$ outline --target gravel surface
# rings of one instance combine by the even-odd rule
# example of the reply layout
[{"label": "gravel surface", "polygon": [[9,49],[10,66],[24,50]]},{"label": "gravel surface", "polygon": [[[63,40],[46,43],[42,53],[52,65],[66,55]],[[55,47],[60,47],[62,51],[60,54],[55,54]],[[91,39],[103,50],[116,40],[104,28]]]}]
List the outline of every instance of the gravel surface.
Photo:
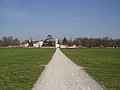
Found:
[{"label": "gravel surface", "polygon": [[32,89],[35,90],[103,90],[103,88],[90,77],[82,68],[83,67],[78,66],[74,63],[68,58],[58,49],[57,49],[53,56],[51,60],[46,67],[42,74],[39,78],[38,81],[37,81]]}]

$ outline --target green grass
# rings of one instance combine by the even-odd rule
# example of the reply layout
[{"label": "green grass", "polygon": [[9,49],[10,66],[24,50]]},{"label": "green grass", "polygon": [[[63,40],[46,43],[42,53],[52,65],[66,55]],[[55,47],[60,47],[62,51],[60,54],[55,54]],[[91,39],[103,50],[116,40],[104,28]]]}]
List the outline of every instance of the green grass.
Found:
[{"label": "green grass", "polygon": [[87,49],[62,49],[63,52],[71,59],[77,64],[83,67],[84,67],[84,68],[90,75],[92,77],[96,80],[102,85],[103,85],[109,90],[120,90],[120,49],[91,49],[85,48]]},{"label": "green grass", "polygon": [[44,68],[45,67],[40,65],[44,65],[48,63],[52,56],[55,50],[56,49],[45,49],[44,47],[44,49],[22,48],[0,48],[0,90],[30,90],[33,86],[36,81],[43,70]]}]

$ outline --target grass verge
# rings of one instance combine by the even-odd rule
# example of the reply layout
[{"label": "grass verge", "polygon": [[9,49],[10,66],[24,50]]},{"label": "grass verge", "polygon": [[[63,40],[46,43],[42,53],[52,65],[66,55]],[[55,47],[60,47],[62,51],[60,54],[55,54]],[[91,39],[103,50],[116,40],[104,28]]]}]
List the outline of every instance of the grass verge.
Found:
[{"label": "grass verge", "polygon": [[83,67],[84,67],[84,68],[90,75],[92,77],[96,80],[102,85],[103,85],[109,90],[120,90],[120,49],[90,49],[86,48],[88,49],[62,49],[63,52],[72,60],[77,64]]},{"label": "grass verge", "polygon": [[42,49],[24,48],[25,49],[21,48],[0,48],[0,90],[30,90],[33,86],[36,81],[41,73],[43,71],[44,67],[43,65],[47,64],[51,58],[55,50],[56,49],[51,49],[43,48],[45,49],[40,48]]}]

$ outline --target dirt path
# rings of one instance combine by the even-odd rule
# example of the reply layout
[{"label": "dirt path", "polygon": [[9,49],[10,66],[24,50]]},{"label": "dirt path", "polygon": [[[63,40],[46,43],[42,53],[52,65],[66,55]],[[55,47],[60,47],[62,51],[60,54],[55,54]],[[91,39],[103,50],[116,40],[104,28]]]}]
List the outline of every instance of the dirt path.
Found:
[{"label": "dirt path", "polygon": [[69,59],[58,49],[57,49],[48,65],[46,67],[42,74],[39,78],[34,87],[33,90],[102,90],[104,89],[99,86],[101,85],[99,85],[92,79],[91,78],[82,68],[83,67],[80,67],[75,64]]}]

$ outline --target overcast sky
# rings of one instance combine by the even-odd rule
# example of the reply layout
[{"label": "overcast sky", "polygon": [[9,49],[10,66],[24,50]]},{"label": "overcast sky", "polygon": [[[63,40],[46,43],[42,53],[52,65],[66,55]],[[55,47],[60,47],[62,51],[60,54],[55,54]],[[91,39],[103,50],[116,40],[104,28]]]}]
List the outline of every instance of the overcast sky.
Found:
[{"label": "overcast sky", "polygon": [[82,37],[101,37],[108,36],[114,38],[120,38],[120,0],[0,0],[0,39],[4,36],[11,36],[19,38],[20,40],[24,40],[30,38],[28,37],[32,37],[34,40],[45,39],[48,34],[52,34],[54,38],[61,38],[65,37],[69,38]]}]

